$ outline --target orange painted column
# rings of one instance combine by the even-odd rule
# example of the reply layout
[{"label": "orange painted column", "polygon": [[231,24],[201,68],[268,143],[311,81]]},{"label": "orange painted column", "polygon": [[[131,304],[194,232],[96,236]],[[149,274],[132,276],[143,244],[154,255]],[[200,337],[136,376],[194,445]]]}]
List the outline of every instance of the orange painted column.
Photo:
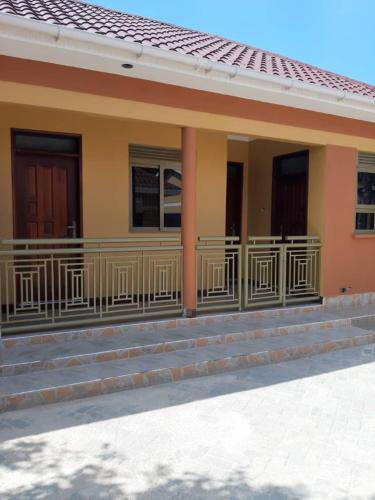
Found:
[{"label": "orange painted column", "polygon": [[183,256],[183,282],[184,316],[193,318],[196,314],[197,305],[196,292],[196,254],[197,232],[197,208],[196,204],[197,176],[197,130],[188,126],[182,129],[182,234]]}]

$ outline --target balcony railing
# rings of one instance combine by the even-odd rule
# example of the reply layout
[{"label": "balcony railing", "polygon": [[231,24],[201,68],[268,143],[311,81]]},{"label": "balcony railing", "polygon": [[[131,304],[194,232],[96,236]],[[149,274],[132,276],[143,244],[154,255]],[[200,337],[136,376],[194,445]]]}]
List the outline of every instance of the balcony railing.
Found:
[{"label": "balcony railing", "polygon": [[242,248],[237,237],[200,237],[197,247],[197,304],[198,310],[228,309],[241,308],[242,292],[242,266],[241,262],[242,256]]},{"label": "balcony railing", "polygon": [[[30,331],[48,327],[61,327],[144,318],[148,316],[181,315],[183,310],[183,283],[182,268],[183,248],[178,237],[160,238],[63,239],[55,240],[0,240],[0,324],[4,332]],[[197,285],[196,294],[198,311],[230,310],[270,306],[282,306],[293,303],[314,301],[320,299],[320,259],[321,245],[318,238],[304,236],[290,237],[284,242],[278,237],[250,237],[247,245],[240,245],[237,237],[199,237],[196,249],[197,269]]]},{"label": "balcony railing", "polygon": [[4,331],[15,331],[37,329],[45,325],[66,326],[143,317],[147,315],[179,314],[182,310],[182,247],[178,238],[117,238],[107,239],[12,240],[1,241],[0,260],[0,288],[1,324]]},{"label": "balcony railing", "polygon": [[249,243],[245,245],[244,254],[245,263],[244,276],[244,307],[251,307],[277,305],[286,305],[292,303],[313,301],[320,299],[320,257],[321,243],[317,237],[305,236],[287,237],[285,244],[280,237],[266,237],[249,237]]}]

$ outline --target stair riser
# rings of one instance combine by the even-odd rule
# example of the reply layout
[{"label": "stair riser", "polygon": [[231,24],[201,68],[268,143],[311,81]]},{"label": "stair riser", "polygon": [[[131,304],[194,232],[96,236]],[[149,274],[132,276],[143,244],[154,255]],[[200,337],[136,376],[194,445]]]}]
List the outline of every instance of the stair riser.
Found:
[{"label": "stair riser", "polygon": [[73,384],[45,390],[32,391],[25,393],[0,397],[0,412],[9,411],[41,405],[65,401],[133,389],[204,376],[227,372],[269,364],[298,359],[331,351],[375,343],[375,334],[360,336],[340,340],[278,350],[274,350],[256,354],[242,355],[214,360],[204,361],[179,367],[162,369],[92,381],[83,383]]},{"label": "stair riser", "polygon": [[157,331],[174,328],[204,326],[217,324],[244,319],[249,320],[253,319],[256,320],[270,318],[276,318],[302,315],[307,313],[323,311],[323,305],[309,305],[311,306],[255,311],[251,311],[239,313],[191,318],[182,318],[171,320],[150,321],[143,323],[118,325],[78,330],[58,331],[50,333],[19,335],[1,339],[0,343],[5,349],[27,345],[53,344],[88,338],[107,337],[117,336],[135,332]]},{"label": "stair riser", "polygon": [[241,341],[258,339],[267,337],[284,336],[291,334],[304,332],[307,333],[314,330],[323,330],[342,327],[349,327],[351,323],[350,319],[341,319],[337,320],[268,329],[234,333],[226,335],[220,335],[204,337],[188,340],[177,340],[172,342],[160,343],[132,348],[121,349],[52,359],[44,361],[38,361],[14,364],[3,364],[0,368],[0,376],[7,376],[18,375],[35,371],[64,368],[100,362],[104,362],[129,359],[149,354],[156,354],[220,344],[227,344]]}]

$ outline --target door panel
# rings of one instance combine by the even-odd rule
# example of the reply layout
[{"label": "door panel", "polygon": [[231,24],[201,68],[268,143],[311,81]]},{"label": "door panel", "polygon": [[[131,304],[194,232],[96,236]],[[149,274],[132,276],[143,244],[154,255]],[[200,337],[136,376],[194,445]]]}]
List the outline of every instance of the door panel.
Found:
[{"label": "door panel", "polygon": [[239,163],[228,163],[227,170],[227,184],[226,207],[226,236],[241,236],[242,206],[242,189],[243,165]]},{"label": "door panel", "polygon": [[294,236],[307,234],[308,181],[308,152],[300,152],[294,154],[277,157],[274,159],[273,180],[272,219],[272,235],[277,236]]},{"label": "door panel", "polygon": [[22,154],[15,157],[15,184],[14,201],[16,217],[15,238],[30,238],[34,239],[47,238],[63,238],[70,237],[69,228],[75,221],[79,228],[78,177],[78,159],[48,156],[28,155]]}]

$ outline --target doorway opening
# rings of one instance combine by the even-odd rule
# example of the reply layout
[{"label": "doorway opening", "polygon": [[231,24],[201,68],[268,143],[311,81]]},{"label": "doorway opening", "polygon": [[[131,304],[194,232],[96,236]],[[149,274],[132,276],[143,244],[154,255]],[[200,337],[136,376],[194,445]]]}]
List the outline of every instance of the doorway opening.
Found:
[{"label": "doorway opening", "polygon": [[282,236],[283,240],[287,236],[298,236],[307,234],[308,190],[308,165],[309,159],[308,150],[275,157],[273,163],[272,202],[271,230],[273,236]]},{"label": "doorway opening", "polygon": [[232,236],[241,237],[242,209],[242,196],[243,174],[243,164],[239,163],[229,162],[227,165],[227,180],[226,203],[226,236]]}]

